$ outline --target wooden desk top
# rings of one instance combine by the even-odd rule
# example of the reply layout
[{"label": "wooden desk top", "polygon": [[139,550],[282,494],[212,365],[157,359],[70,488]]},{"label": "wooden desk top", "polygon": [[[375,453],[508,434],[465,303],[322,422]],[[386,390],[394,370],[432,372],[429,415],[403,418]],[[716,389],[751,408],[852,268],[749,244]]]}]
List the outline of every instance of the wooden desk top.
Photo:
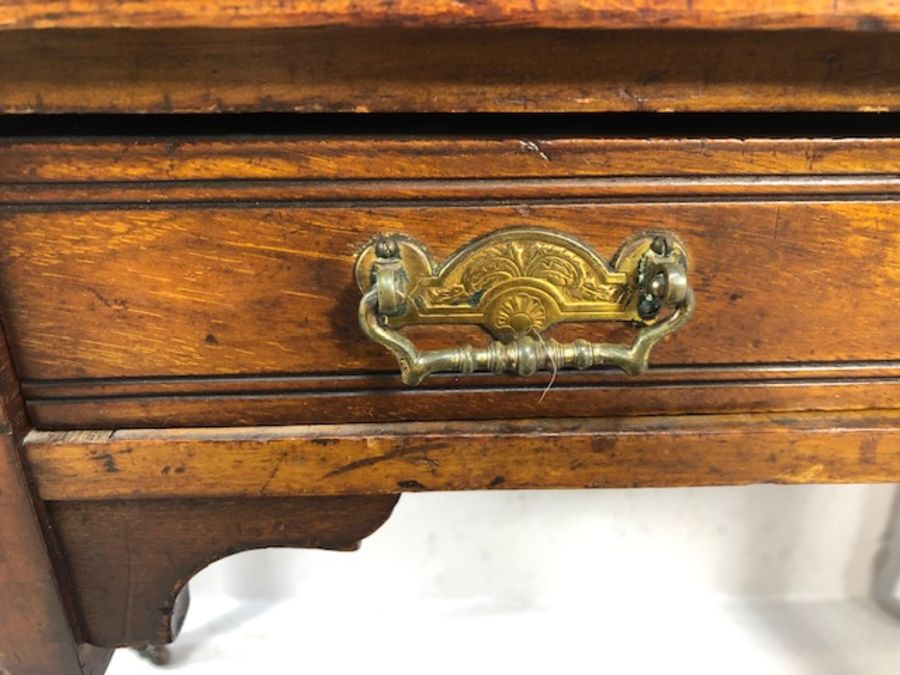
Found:
[{"label": "wooden desk top", "polygon": [[190,27],[261,28],[332,26],[412,26],[421,27],[502,26],[551,28],[632,29],[700,29],[745,30],[822,29],[860,31],[887,31],[900,29],[900,4],[895,0],[487,0],[483,2],[459,2],[451,0],[394,0],[390,2],[341,0],[296,0],[289,2],[271,0],[129,0],[113,3],[102,0],[42,1],[0,0],[0,28],[186,28]]}]

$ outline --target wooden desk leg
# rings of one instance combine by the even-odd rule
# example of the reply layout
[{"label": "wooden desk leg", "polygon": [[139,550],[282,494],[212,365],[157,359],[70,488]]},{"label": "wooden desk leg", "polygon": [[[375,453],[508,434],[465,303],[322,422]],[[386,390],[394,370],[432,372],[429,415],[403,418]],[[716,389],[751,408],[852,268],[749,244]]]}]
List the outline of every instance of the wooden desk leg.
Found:
[{"label": "wooden desk leg", "polygon": [[76,615],[88,641],[105,647],[159,645],[173,641],[179,631],[187,606],[186,585],[190,578],[213,561],[250,548],[279,547],[354,550],[360,541],[381,526],[390,515],[400,495],[306,497],[213,498],[97,501],[56,501],[47,503],[49,518],[58,539],[71,578]]},{"label": "wooden desk leg", "polygon": [[33,499],[20,458],[19,443],[27,428],[17,384],[5,347],[5,340],[0,330],[0,600],[0,675],[99,675],[104,672],[112,654],[110,649],[99,649],[83,643],[72,626],[63,593],[64,581],[57,578],[43,529],[41,504]]},{"label": "wooden desk leg", "polygon": [[0,325],[0,602],[0,675],[103,675],[116,646],[158,646],[173,640],[181,626],[189,603],[186,585],[192,575],[218,558],[250,548],[285,547],[351,550],[388,519],[400,495],[219,499],[83,501],[43,502],[32,495],[20,447],[30,428],[2,329]]}]

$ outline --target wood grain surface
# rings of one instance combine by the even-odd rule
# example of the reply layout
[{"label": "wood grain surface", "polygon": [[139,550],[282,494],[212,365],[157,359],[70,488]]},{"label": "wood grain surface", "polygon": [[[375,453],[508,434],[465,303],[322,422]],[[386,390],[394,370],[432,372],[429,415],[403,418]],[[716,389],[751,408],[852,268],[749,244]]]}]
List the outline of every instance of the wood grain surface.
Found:
[{"label": "wood grain surface", "polygon": [[56,557],[53,535],[47,529],[43,505],[34,497],[20,454],[20,443],[28,427],[18,386],[6,346],[5,337],[0,329],[0,531],[3,539],[0,545],[0,596],[3,606],[0,612],[0,673],[6,675],[101,675],[113,652],[85,644],[78,626],[71,619],[68,597],[69,581],[64,575],[65,566]]},{"label": "wood grain surface", "polygon": [[760,376],[758,366],[654,368],[638,378],[630,378],[608,368],[594,373],[560,373],[550,387],[550,374],[532,378],[435,376],[418,388],[403,388],[397,375],[243,377],[100,380],[35,383],[28,387],[27,409],[34,425],[41,429],[91,429],[174,426],[216,426],[383,421],[388,422],[474,419],[498,419],[760,412],[871,410],[895,408],[900,398],[900,365],[891,363],[839,364],[828,366],[810,364],[773,366],[768,376]]},{"label": "wood grain surface", "polygon": [[[700,200],[705,197],[720,201],[723,197],[793,199],[821,195],[830,200],[844,195],[851,199],[872,195],[882,198],[897,191],[900,181],[897,176],[823,176],[812,179],[787,176],[717,177],[707,176],[702,179],[665,177],[558,178],[537,180],[502,179],[410,180],[405,179],[330,181],[233,182],[229,184],[189,183],[147,184],[143,183],[109,184],[102,186],[102,208],[170,202],[182,207],[193,205],[205,206],[225,202],[234,204],[292,202],[412,202],[418,200],[434,202],[499,201],[546,201],[598,200],[639,201]],[[43,206],[49,203],[82,205],[98,198],[98,188],[83,185],[35,184],[19,183],[0,187],[0,195],[15,203]]]},{"label": "wood grain surface", "polygon": [[0,45],[0,111],[9,113],[110,112],[420,112],[781,111],[900,111],[900,37],[897,33],[630,31],[448,29],[440,30],[314,28],[258,30],[30,30],[5,32]]},{"label": "wood grain surface", "polygon": [[[891,409],[898,399],[900,354],[893,317],[883,309],[900,288],[900,232],[896,229],[900,144],[895,138],[682,139],[574,138],[530,135],[516,138],[158,138],[7,141],[0,165],[0,232],[10,244],[0,254],[0,308],[8,324],[33,423],[45,429],[347,422],[652,414]],[[436,377],[415,391],[400,386],[390,354],[364,339],[355,322],[359,296],[351,272],[356,250],[378,232],[403,232],[421,239],[439,259],[485,231],[522,224],[564,229],[608,255],[628,236],[646,229],[671,229],[687,242],[700,310],[690,325],[656,350],[649,375],[631,380],[611,371],[562,374],[545,396],[546,378]],[[408,331],[425,348],[487,341],[479,329],[433,327]],[[634,331],[595,324],[559,326],[551,334],[561,340],[591,335],[628,342]]]},{"label": "wood grain surface", "polygon": [[322,425],[250,428],[125,430],[101,432],[31,432],[25,446],[41,494],[45,499],[66,500],[360,494],[402,491],[543,488],[696,486],[759,483],[892,482],[900,478],[900,410],[856,413],[715,416],[711,415],[618,418],[348,425]]},{"label": "wood grain surface", "polygon": [[171,642],[181,627],[172,621],[179,603],[186,603],[185,586],[192,576],[216,560],[244,550],[266,547],[320,548],[350,551],[386,521],[397,501],[397,495],[263,499],[182,499],[143,501],[61,502],[48,505],[74,583],[76,608],[87,637],[93,643],[107,647]]},{"label": "wood grain surface", "polygon": [[229,28],[337,25],[370,26],[396,25],[417,26],[501,25],[576,28],[584,27],[605,28],[755,28],[759,29],[822,28],[869,31],[900,29],[900,5],[894,0],[786,0],[777,3],[770,0],[657,0],[490,0],[463,3],[451,0],[289,0],[119,0],[113,3],[102,0],[0,0],[0,28],[190,27],[201,26]]},{"label": "wood grain surface", "polygon": [[[303,181],[290,186],[294,190],[313,182],[347,181],[472,180],[629,178],[633,179],[705,177],[720,186],[730,177],[758,176],[776,179],[815,177],[817,186],[827,178],[891,177],[900,174],[900,139],[893,137],[815,137],[822,133],[847,136],[836,124],[813,115],[790,128],[799,138],[772,138],[778,123],[761,127],[762,138],[716,138],[724,122],[716,115],[703,115],[691,138],[678,128],[685,115],[643,133],[667,133],[676,137],[615,137],[618,117],[584,116],[581,126],[593,127],[593,135],[564,136],[567,122],[558,116],[542,116],[513,135],[503,125],[516,126],[514,117],[478,116],[469,128],[482,120],[492,136],[369,136],[320,135],[303,136],[303,117],[293,117],[297,134],[207,138],[189,134],[165,137],[125,134],[125,138],[79,136],[54,138],[0,137],[0,202],[10,203],[29,198],[26,190],[54,189],[58,199],[74,192],[86,200],[105,201],[110,190],[124,187],[168,190],[205,188],[227,199],[229,191],[278,182]],[[729,132],[749,134],[760,121],[754,116],[724,117],[733,121]],[[866,125],[893,116],[852,116]],[[642,132],[640,123],[628,129],[632,135]],[[256,130],[266,133],[264,115]],[[738,184],[745,189],[750,185],[745,179]]]},{"label": "wood grain surface", "polygon": [[[360,293],[352,275],[356,251],[380,232],[400,232],[422,241],[441,260],[476,236],[512,225],[547,227],[576,235],[608,257],[627,238],[644,230],[668,229],[683,239],[691,255],[690,278],[699,307],[691,324],[656,349],[651,362],[661,365],[900,360],[894,317],[884,307],[900,291],[900,205],[886,195],[851,199],[748,199],[732,193],[720,198],[610,201],[584,199],[568,204],[516,200],[512,205],[494,203],[369,205],[236,204],[91,207],[8,207],[0,215],[0,234],[7,244],[0,253],[1,305],[20,375],[26,380],[284,373],[307,374],[396,370],[389,352],[366,339],[356,324]],[[406,329],[422,349],[488,340],[478,328],[439,326]],[[634,332],[626,327],[565,324],[548,333],[561,341],[584,337],[629,341]]]}]

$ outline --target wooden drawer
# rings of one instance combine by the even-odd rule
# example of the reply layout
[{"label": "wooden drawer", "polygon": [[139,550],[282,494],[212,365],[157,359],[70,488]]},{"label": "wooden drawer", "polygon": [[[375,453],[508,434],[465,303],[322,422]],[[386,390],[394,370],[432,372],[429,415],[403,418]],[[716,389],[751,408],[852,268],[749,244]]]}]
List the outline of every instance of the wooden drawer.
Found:
[{"label": "wooden drawer", "polygon": [[[367,422],[890,408],[900,395],[900,341],[892,305],[900,289],[899,139],[731,139],[314,137],[41,140],[8,142],[0,152],[1,313],[32,420],[39,429]],[[611,369],[559,373],[548,392],[549,375],[433,375],[415,389],[401,384],[392,355],[365,337],[356,322],[360,295],[352,271],[357,251],[379,232],[403,233],[424,243],[441,260],[474,238],[510,226],[542,227],[573,235],[607,257],[633,233],[669,230],[686,244],[698,310],[689,324],[655,348],[649,372],[633,378]],[[456,325],[410,328],[422,349],[489,342],[482,330]],[[549,331],[558,340],[589,338],[628,342],[635,330],[627,325],[565,324]]]}]

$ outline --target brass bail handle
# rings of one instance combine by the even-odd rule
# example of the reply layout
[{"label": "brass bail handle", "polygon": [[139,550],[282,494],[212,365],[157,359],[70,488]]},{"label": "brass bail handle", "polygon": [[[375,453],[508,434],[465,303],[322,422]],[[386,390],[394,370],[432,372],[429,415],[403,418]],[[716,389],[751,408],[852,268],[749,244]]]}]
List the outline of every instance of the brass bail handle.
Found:
[{"label": "brass bail handle", "polygon": [[[402,235],[380,235],[363,248],[356,259],[356,280],[363,293],[359,306],[358,320],[364,333],[396,356],[404,384],[416,385],[433,372],[473,373],[478,372],[533,374],[539,371],[588,368],[611,364],[634,376],[647,370],[650,351],[662,338],[686,325],[694,311],[694,296],[687,279],[688,260],[683,244],[669,232],[646,232],[626,240],[609,262],[574,237],[553,230],[537,228],[509,228],[475,239],[438,265],[421,243]],[[496,338],[484,348],[467,345],[421,352],[399,329],[414,324],[473,324],[482,326]],[[640,327],[631,345],[595,343],[581,338],[566,344],[542,337],[545,330],[560,322],[625,321]]]}]

